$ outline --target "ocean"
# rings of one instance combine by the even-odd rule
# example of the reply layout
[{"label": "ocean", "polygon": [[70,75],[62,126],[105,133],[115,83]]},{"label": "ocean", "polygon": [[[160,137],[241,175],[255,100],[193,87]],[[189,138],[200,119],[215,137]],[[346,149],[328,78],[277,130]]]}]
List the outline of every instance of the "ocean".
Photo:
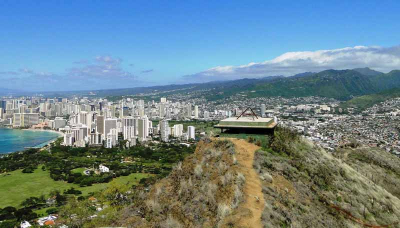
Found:
[{"label": "ocean", "polygon": [[38,131],[22,130],[14,129],[0,128],[0,154],[2,154],[24,150],[27,147],[40,147],[52,140],[60,136],[58,134],[53,132],[45,131]]}]

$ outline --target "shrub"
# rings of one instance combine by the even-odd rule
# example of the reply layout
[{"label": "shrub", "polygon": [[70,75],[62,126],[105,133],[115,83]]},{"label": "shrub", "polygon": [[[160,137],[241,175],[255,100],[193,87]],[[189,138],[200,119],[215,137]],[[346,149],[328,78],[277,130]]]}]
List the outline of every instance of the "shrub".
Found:
[{"label": "shrub", "polygon": [[48,214],[54,214],[58,213],[59,209],[58,211],[58,208],[49,208],[51,209],[47,209],[46,212]]},{"label": "shrub", "polygon": [[170,214],[167,218],[167,219],[164,224],[163,227],[168,228],[181,228],[183,227],[178,220],[174,219]]},{"label": "shrub", "polygon": [[196,165],[196,166],[194,170],[195,175],[199,178],[202,176],[203,170],[201,164],[200,164]]},{"label": "shrub", "polygon": [[235,208],[233,209],[237,208],[241,201],[242,201],[243,197],[242,191],[240,189],[237,185],[235,186],[234,197],[232,205],[232,208]]},{"label": "shrub", "polygon": [[162,209],[160,204],[154,199],[150,200],[148,200],[146,201],[146,205],[148,208],[150,210],[157,214],[159,214],[160,213]]},{"label": "shrub", "polygon": [[242,173],[237,173],[236,181],[239,186],[243,186],[245,182],[246,178],[245,177]]},{"label": "shrub", "polygon": [[232,156],[232,161],[235,166],[236,164],[237,166],[238,162],[235,155]]},{"label": "shrub", "polygon": [[34,167],[28,167],[24,169],[23,168],[22,173],[33,173],[35,169]]},{"label": "shrub", "polygon": [[218,169],[219,173],[222,174],[228,169],[228,166],[223,162],[219,162]]},{"label": "shrub", "polygon": [[271,148],[276,152],[290,156],[297,156],[298,154],[293,146],[292,147],[293,143],[299,140],[299,137],[297,133],[288,128],[277,128],[277,130],[276,130],[271,144]]},{"label": "shrub", "polygon": [[217,214],[219,221],[222,221],[225,217],[231,213],[231,207],[223,203],[220,203],[218,206],[218,210]]}]

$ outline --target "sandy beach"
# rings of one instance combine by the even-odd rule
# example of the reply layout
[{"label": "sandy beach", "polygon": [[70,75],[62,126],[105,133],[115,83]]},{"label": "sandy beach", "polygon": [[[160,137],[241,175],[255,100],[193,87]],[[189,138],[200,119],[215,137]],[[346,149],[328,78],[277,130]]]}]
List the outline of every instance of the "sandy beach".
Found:
[{"label": "sandy beach", "polygon": [[57,131],[53,130],[49,130],[45,129],[46,130],[38,129],[23,129],[21,130],[28,131],[35,131],[40,132],[40,131],[44,132],[43,131],[55,133],[59,135],[59,136],[55,138],[40,144],[33,146],[34,147],[38,148],[42,148],[42,149],[49,144],[52,143],[58,139],[58,138],[63,137],[64,137],[64,133]]}]

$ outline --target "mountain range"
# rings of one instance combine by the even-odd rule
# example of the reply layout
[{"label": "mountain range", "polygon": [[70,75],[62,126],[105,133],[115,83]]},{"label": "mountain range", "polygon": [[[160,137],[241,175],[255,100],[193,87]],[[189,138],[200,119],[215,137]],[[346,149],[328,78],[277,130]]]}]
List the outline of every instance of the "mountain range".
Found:
[{"label": "mountain range", "polygon": [[[146,87],[84,91],[46,92],[41,94],[48,96],[94,95],[101,97],[116,97],[130,95],[156,94],[159,96],[164,96],[172,94],[192,92],[196,91],[208,100],[217,100],[226,98],[239,93],[244,96],[251,97],[293,97],[316,96],[331,98],[346,101],[356,97],[381,93],[387,90],[386,95],[394,88],[400,88],[400,70],[394,70],[388,73],[383,73],[367,68],[357,68],[346,70],[327,70],[316,73],[310,72],[306,72],[289,77],[277,76],[273,76],[261,78],[249,78],[227,81],[218,81],[203,83],[176,84],[160,86]],[[27,95],[26,92],[4,89],[0,89],[0,95],[17,94]]]},{"label": "mountain range", "polygon": [[177,93],[184,93],[196,91],[205,91],[201,94],[208,100],[217,100],[226,98],[236,94],[240,94],[249,97],[274,97],[278,96],[285,97],[293,97],[316,96],[333,98],[345,101],[354,97],[377,93],[395,88],[400,87],[400,71],[395,70],[385,74],[368,68],[357,68],[350,70],[327,70],[316,73],[311,72],[307,72],[288,77],[278,76],[273,76],[261,78],[249,78],[227,81],[218,81],[194,84],[174,85],[125,89],[107,90],[93,91],[100,96],[112,96],[135,95],[142,93],[158,93],[160,96]]}]

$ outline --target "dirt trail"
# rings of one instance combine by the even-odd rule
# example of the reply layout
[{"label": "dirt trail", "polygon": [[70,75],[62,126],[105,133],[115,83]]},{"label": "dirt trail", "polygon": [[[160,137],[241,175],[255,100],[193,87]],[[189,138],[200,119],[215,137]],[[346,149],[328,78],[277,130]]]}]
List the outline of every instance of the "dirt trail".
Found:
[{"label": "dirt trail", "polygon": [[244,140],[240,139],[229,139],[234,143],[236,147],[236,157],[239,163],[239,171],[245,176],[246,180],[244,188],[245,201],[241,204],[237,210],[238,214],[235,216],[240,216],[239,223],[234,227],[250,227],[255,228],[262,227],[261,218],[265,203],[262,191],[262,185],[259,176],[253,167],[254,156],[255,152],[259,147]]}]

